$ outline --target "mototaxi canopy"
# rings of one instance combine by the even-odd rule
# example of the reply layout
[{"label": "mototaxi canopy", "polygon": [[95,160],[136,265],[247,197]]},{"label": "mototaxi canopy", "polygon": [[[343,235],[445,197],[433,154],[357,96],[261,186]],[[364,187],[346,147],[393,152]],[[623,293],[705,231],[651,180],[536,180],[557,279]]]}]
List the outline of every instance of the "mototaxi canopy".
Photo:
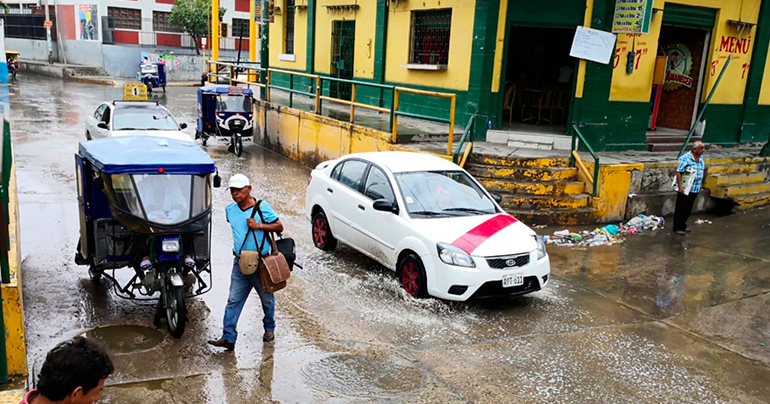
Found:
[{"label": "mototaxi canopy", "polygon": [[232,95],[239,94],[253,96],[253,90],[249,88],[229,86],[227,85],[211,85],[198,88],[199,93],[210,94],[228,94]]},{"label": "mototaxi canopy", "polygon": [[106,174],[155,174],[159,173],[172,174],[186,174],[190,175],[214,173],[216,169],[213,161],[208,154],[194,143],[172,139],[149,136],[128,136],[124,137],[114,137],[81,142],[79,148],[80,155],[92,163],[95,168]]}]

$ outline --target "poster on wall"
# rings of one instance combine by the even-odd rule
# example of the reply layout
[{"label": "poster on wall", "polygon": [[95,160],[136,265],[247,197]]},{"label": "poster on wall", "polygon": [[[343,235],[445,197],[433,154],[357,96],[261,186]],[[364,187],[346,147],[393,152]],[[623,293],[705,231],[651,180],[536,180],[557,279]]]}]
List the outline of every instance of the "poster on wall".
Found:
[{"label": "poster on wall", "polygon": [[604,64],[609,64],[615,49],[615,45],[616,35],[611,33],[586,27],[578,26],[573,41],[572,47],[570,51],[570,56],[575,58],[588,60]]},{"label": "poster on wall", "polygon": [[78,39],[83,40],[92,40],[99,41],[98,18],[98,6],[94,4],[79,4],[76,10],[77,14],[79,30]]},{"label": "poster on wall", "polygon": [[612,33],[633,34],[647,34],[650,28],[653,9],[653,0],[616,0],[612,28]]}]

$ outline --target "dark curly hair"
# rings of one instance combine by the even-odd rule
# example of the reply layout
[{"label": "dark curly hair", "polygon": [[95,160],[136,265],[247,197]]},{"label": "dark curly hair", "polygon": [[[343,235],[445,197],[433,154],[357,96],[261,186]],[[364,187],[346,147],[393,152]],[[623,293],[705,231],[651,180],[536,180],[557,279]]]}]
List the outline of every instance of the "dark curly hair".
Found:
[{"label": "dark curly hair", "polygon": [[114,372],[114,365],[105,350],[95,341],[80,336],[58,345],[48,353],[40,373],[37,387],[38,393],[53,401],[60,401],[64,399],[78,387],[82,387],[84,394],[97,386],[101,380],[106,378]]}]

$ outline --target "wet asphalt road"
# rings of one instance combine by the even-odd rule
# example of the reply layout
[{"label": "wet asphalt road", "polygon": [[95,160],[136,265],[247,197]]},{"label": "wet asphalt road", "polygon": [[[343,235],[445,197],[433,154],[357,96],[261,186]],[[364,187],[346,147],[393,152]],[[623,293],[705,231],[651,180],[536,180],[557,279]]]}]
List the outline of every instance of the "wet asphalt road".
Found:
[{"label": "wet asphalt road", "polygon": [[[241,403],[245,402],[326,403],[468,403],[767,403],[770,390],[770,208],[718,219],[710,226],[699,226],[688,238],[675,238],[665,231],[637,236],[620,245],[580,250],[550,247],[553,280],[546,290],[522,297],[466,303],[409,299],[391,273],[347,247],[328,255],[313,248],[303,206],[309,169],[256,146],[249,146],[240,160],[219,147],[207,147],[224,178],[241,171],[253,179],[256,196],[271,201],[297,246],[303,270],[296,270],[287,289],[278,293],[277,342],[263,345],[258,297],[251,296],[241,317],[237,350],[229,354],[207,347],[204,340],[219,336],[231,269],[231,235],[222,210],[230,200],[226,190],[215,190],[212,250],[214,285],[212,292],[188,302],[190,323],[181,341],[152,326],[153,305],[122,300],[106,285],[91,284],[86,269],[72,262],[79,231],[73,157],[85,135],[84,119],[102,101],[121,97],[121,89],[60,81],[36,76],[23,76],[11,89],[11,127],[14,139],[20,200],[25,315],[30,373],[37,373],[46,352],[61,340],[84,333],[102,341],[113,355],[117,370],[103,396],[106,403]],[[196,108],[194,88],[171,88],[157,100],[165,104],[192,135]]]}]

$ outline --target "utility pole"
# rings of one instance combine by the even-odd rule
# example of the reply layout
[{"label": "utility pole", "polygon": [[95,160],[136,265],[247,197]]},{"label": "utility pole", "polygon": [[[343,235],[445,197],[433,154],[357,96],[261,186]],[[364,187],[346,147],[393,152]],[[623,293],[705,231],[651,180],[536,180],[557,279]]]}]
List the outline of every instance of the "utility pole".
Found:
[{"label": "utility pole", "polygon": [[52,45],[51,26],[52,24],[50,18],[49,4],[48,0],[45,0],[45,26],[46,30],[47,52],[49,65],[53,63],[53,50]]}]

